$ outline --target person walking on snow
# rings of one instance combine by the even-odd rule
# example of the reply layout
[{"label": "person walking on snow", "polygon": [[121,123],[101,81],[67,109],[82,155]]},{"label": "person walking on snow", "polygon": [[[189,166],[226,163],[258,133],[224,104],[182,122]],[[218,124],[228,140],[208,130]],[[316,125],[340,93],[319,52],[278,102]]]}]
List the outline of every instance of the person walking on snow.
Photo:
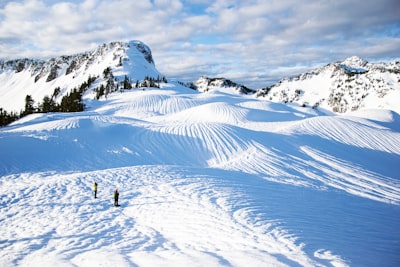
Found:
[{"label": "person walking on snow", "polygon": [[114,204],[115,206],[119,206],[118,202],[119,194],[118,190],[117,188],[114,192]]},{"label": "person walking on snow", "polygon": [[94,186],[94,198],[97,198],[97,184],[95,181]]}]

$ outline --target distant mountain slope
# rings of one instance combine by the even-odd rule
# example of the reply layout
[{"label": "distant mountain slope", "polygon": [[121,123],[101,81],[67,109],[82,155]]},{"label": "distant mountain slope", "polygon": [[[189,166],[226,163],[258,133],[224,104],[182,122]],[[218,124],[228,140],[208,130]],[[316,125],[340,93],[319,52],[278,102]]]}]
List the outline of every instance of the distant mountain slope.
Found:
[{"label": "distant mountain slope", "polygon": [[51,96],[55,89],[59,87],[60,91],[56,100],[60,101],[62,97],[68,93],[73,89],[79,87],[91,77],[99,78],[98,83],[104,82],[103,76],[107,68],[112,71],[114,78],[118,80],[123,80],[125,75],[133,82],[139,81],[143,80],[146,76],[156,78],[161,76],[160,72],[156,69],[150,48],[140,41],[132,41],[127,43],[123,42],[113,42],[102,45],[93,50],[75,55],[63,56],[46,60],[30,59],[0,60],[0,107],[5,110],[18,112],[23,109],[26,95],[31,95],[35,102],[41,101],[45,95]]},{"label": "distant mountain slope", "polygon": [[228,79],[222,78],[210,78],[205,76],[201,76],[198,80],[194,82],[194,86],[197,90],[201,92],[205,92],[216,88],[220,89],[223,88],[228,88],[232,89],[237,92],[243,94],[251,94],[256,93],[256,90],[251,89],[243,85],[239,84],[238,84]]},{"label": "distant mountain slope", "polygon": [[257,96],[262,97],[275,102],[294,102],[304,106],[320,107],[335,112],[343,113],[357,110],[363,108],[377,108],[390,109],[400,114],[400,62],[396,61],[388,63],[369,63],[365,60],[355,57],[351,57],[342,62],[331,63],[321,68],[318,68],[294,77],[283,79],[276,84],[258,91]]}]

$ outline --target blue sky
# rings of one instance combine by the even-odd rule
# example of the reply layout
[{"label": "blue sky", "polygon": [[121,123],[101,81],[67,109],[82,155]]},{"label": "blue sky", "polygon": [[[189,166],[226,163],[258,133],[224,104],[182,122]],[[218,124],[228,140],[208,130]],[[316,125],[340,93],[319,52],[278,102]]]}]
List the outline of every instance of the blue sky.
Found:
[{"label": "blue sky", "polygon": [[141,40],[150,46],[158,69],[169,78],[175,78],[185,81],[194,81],[201,75],[225,77],[257,89],[268,85],[284,77],[356,55],[364,58],[372,62],[400,59],[400,0],[366,0],[362,1],[346,0],[312,0],[308,1],[284,0],[251,0],[245,1],[207,0],[139,0],[135,1],[125,0],[106,1],[102,0],[71,1],[65,0],[34,0],[8,1],[0,0],[0,58],[13,58],[26,57],[43,58],[86,51],[106,42],[115,41]]}]

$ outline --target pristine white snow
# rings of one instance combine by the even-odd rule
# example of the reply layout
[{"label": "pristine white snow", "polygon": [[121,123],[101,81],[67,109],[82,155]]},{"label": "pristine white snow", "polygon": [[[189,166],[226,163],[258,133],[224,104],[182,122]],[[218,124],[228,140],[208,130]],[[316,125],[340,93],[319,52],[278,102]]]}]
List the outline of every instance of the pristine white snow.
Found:
[{"label": "pristine white snow", "polygon": [[[400,262],[400,178],[399,174],[400,152],[400,118],[397,113],[386,110],[365,110],[346,116],[324,115],[315,110],[294,105],[279,104],[218,90],[200,93],[169,83],[158,89],[133,90],[115,93],[99,101],[93,101],[91,95],[86,96],[88,111],[80,113],[33,114],[0,130],[0,266],[398,266]],[[112,191],[119,188],[121,207],[113,207]],[[98,200],[93,198],[92,186],[95,181],[99,184]]]}]

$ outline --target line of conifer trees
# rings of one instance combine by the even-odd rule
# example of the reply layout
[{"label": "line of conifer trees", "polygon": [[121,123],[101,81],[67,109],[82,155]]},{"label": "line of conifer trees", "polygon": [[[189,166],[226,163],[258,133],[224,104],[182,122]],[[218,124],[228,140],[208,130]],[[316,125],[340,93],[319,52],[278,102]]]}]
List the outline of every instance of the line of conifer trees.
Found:
[{"label": "line of conifer trees", "polygon": [[[83,94],[87,91],[97,78],[89,76],[88,80],[79,86],[80,87],[74,89],[66,95],[62,97],[61,102],[57,104],[56,100],[61,91],[60,87],[55,88],[53,93],[51,96],[45,95],[41,103],[40,101],[35,107],[35,102],[30,94],[25,97],[25,108],[20,113],[16,112],[8,112],[2,108],[0,108],[0,127],[5,126],[21,118],[30,114],[37,113],[62,112],[79,112],[84,110],[85,106],[82,98]],[[120,90],[125,90],[135,88],[139,88],[152,87],[159,88],[161,83],[168,83],[167,79],[164,76],[155,78],[146,76],[142,82],[137,81],[134,86],[128,76],[124,76],[124,81],[120,82],[114,77],[110,67],[108,67],[103,72],[103,76],[106,81],[106,85],[102,84],[93,90],[96,92],[96,99],[98,99],[104,95],[106,96],[110,93]]]},{"label": "line of conifer trees", "polygon": [[96,92],[96,99],[98,100],[103,96],[107,97],[111,93],[125,90],[129,90],[133,88],[144,88],[149,87],[156,88],[160,88],[160,83],[168,83],[168,82],[165,76],[155,78],[147,76],[141,82],[137,80],[135,84],[133,85],[129,77],[126,74],[123,81],[119,81],[115,79],[112,73],[108,67],[103,72],[103,76],[106,81],[106,85],[102,84],[98,87],[93,90]]}]

